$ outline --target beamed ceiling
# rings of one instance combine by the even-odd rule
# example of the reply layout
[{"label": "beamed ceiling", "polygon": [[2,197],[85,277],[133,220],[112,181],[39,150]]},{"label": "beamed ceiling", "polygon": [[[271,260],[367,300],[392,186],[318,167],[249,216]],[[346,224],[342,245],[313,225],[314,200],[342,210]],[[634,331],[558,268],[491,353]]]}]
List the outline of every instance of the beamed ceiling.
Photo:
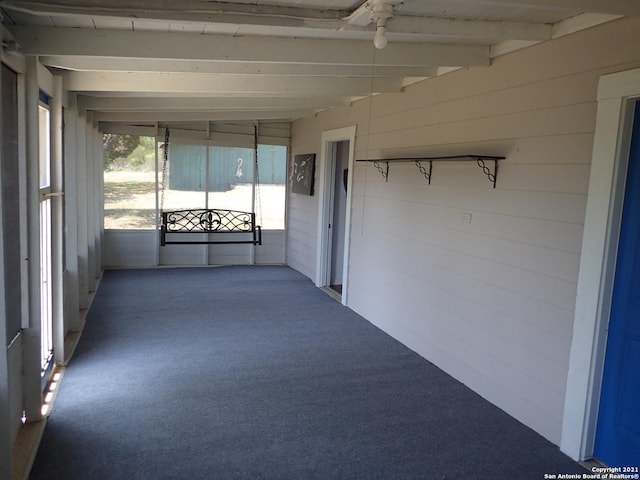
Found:
[{"label": "beamed ceiling", "polygon": [[[37,55],[42,63],[65,78],[65,88],[78,94],[78,106],[94,113],[94,118],[104,124],[149,124],[168,122],[291,120],[348,103],[361,97],[384,92],[397,92],[409,84],[459,68],[486,67],[497,56],[624,16],[640,14],[640,0],[393,0],[245,0],[223,2],[196,0],[58,0],[45,2],[25,0],[0,0],[1,19],[25,55]],[[377,50],[373,41],[380,10],[388,45]]]}]

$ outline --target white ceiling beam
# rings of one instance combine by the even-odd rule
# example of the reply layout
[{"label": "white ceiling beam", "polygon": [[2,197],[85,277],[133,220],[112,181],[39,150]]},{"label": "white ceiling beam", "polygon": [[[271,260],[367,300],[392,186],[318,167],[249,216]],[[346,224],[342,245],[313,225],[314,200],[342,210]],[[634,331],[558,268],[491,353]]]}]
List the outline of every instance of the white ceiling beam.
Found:
[{"label": "white ceiling beam", "polygon": [[[144,8],[128,6],[121,6],[113,8],[62,5],[53,3],[21,1],[5,2],[8,7],[26,11],[38,15],[69,15],[98,16],[165,21],[182,22],[204,25],[208,23],[241,26],[276,27],[287,36],[305,37],[305,30],[326,30],[328,35],[332,31],[373,32],[373,28],[367,28],[371,20],[353,22],[352,17],[342,18],[335,13],[327,14],[327,10],[295,9],[296,13],[307,17],[263,14],[258,10],[271,8],[266,6],[258,7],[256,12],[234,12],[232,3],[223,8],[209,4],[191,9],[187,7],[176,10],[174,5],[161,8],[157,5],[151,4]],[[450,36],[463,38],[486,39],[497,41],[513,39],[518,40],[547,40],[550,34],[551,25],[517,22],[478,20],[395,15],[387,26],[387,33],[406,33],[429,37]],[[317,12],[324,12],[326,16],[320,16]]]},{"label": "white ceiling beam", "polygon": [[553,26],[552,38],[559,38],[589,28],[621,18],[622,17],[619,15],[586,13],[584,14],[578,15],[556,23]]},{"label": "white ceiling beam", "polygon": [[[582,30],[621,18],[621,16],[617,15],[586,13],[567,18],[568,19],[553,24],[551,38],[553,39],[572,34]],[[538,43],[534,41],[512,40],[502,41],[491,46],[491,58],[510,53],[514,51],[522,49]]]},{"label": "white ceiling beam", "polygon": [[489,64],[489,47],[479,46],[434,44],[409,44],[391,43],[383,50],[376,51],[371,41],[359,40],[336,40],[296,38],[259,37],[235,37],[228,35],[216,35],[138,31],[111,31],[88,29],[21,26],[9,27],[27,55],[76,55],[133,58],[141,58],[257,62],[308,63],[331,65],[368,65],[401,66],[483,66]]},{"label": "white ceiling beam", "polygon": [[512,39],[521,40],[535,40],[539,41],[548,40],[551,36],[552,25],[548,24],[499,21],[475,20],[468,20],[445,18],[409,16],[394,16],[388,21],[386,29],[389,34],[396,32],[413,34],[432,37],[453,37],[463,39],[485,39],[492,42]]},{"label": "white ceiling beam", "polygon": [[77,95],[77,103],[79,110],[89,110],[107,112],[138,111],[142,112],[165,111],[231,111],[248,109],[257,111],[307,109],[311,110],[327,108],[338,105],[346,105],[351,101],[347,98],[326,97],[322,98],[313,97],[279,98],[235,98],[223,97],[215,98],[175,97],[145,97],[141,98],[113,97],[95,97],[83,95]]},{"label": "white ceiling beam", "polygon": [[169,111],[165,112],[94,112],[93,117],[93,121],[106,122],[186,122],[209,121],[235,121],[246,120],[250,121],[259,120],[291,120],[305,117],[313,114],[314,110],[295,109],[293,110],[269,111],[262,111],[246,110],[242,111],[180,112]]},{"label": "white ceiling beam", "polygon": [[150,136],[155,137],[158,133],[158,128],[150,126],[128,125],[124,125],[104,123],[100,123],[99,128],[102,133],[109,133],[125,135],[129,135]]},{"label": "white ceiling beam", "polygon": [[71,4],[67,1],[2,0],[2,7],[43,15],[78,15],[162,19],[179,21],[188,19],[199,22],[211,22],[224,18],[230,19],[224,23],[251,23],[252,19],[258,22],[264,22],[270,19],[280,22],[289,21],[291,26],[301,25],[301,22],[317,20],[339,20],[350,14],[350,10],[323,8],[311,8],[271,5],[237,3],[218,1],[184,0],[177,2],[173,0],[162,0],[110,1],[108,6],[104,1],[95,0],[75,1]]},{"label": "white ceiling beam", "polygon": [[526,7],[538,9],[545,8],[553,9],[561,11],[578,11],[584,13],[600,13],[616,15],[627,15],[631,16],[640,14],[640,2],[636,0],[474,0],[474,3],[480,6],[486,4],[493,7],[498,6]]},{"label": "white ceiling beam", "polygon": [[211,93],[220,95],[260,93],[264,95],[285,96],[321,96],[325,95],[346,96],[366,95],[372,93],[399,91],[402,87],[402,79],[392,78],[356,78],[310,77],[304,79],[249,75],[230,75],[146,73],[96,72],[61,72],[64,88],[69,91],[80,92],[104,91],[109,92],[167,92],[196,94],[201,93]]},{"label": "white ceiling beam", "polygon": [[437,72],[435,67],[372,66],[292,64],[288,63],[251,63],[191,60],[173,60],[93,57],[59,56],[43,56],[38,59],[45,65],[67,70],[90,71],[145,72],[231,74],[256,75],[305,76],[374,77],[427,77],[434,76]]}]

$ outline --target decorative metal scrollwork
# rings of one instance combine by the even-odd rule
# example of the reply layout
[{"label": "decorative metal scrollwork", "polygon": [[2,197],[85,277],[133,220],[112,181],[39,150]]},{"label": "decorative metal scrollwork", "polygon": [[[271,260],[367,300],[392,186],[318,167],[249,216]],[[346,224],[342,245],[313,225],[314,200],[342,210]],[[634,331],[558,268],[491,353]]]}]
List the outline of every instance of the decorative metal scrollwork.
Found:
[{"label": "decorative metal scrollwork", "polygon": [[429,167],[427,171],[427,168],[423,166],[420,160],[416,160],[415,163],[418,169],[428,182],[429,186],[431,184],[431,180],[432,166],[433,162],[429,160]]},{"label": "decorative metal scrollwork", "polygon": [[[503,160],[507,157],[501,156],[484,155],[474,154],[467,154],[463,155],[438,156],[426,157],[399,157],[375,159],[370,159],[356,160],[359,162],[371,162],[376,168],[383,178],[388,182],[389,162],[395,163],[408,162],[415,163],[419,171],[431,185],[433,162],[442,161],[446,162],[457,161],[464,161],[475,162],[492,184],[494,189],[496,188],[496,183],[498,167],[498,160]],[[493,170],[487,163],[493,161]],[[425,162],[430,162],[427,169]],[[385,168],[380,164],[385,163]]]},{"label": "decorative metal scrollwork", "polygon": [[[229,210],[213,209],[200,209],[198,210],[183,210],[162,212],[162,221],[160,225],[160,245],[175,244],[243,244],[262,245],[261,227],[255,224],[255,213]],[[187,240],[189,239],[168,240],[167,236],[174,233],[229,234],[249,234],[247,235],[233,235],[223,240],[224,235],[215,238]]]},{"label": "decorative metal scrollwork", "polygon": [[481,158],[476,158],[476,162],[478,166],[493,185],[494,190],[496,187],[497,164],[497,160],[493,158],[494,166],[493,173],[491,170],[485,163],[485,159]]},{"label": "decorative metal scrollwork", "polygon": [[166,212],[166,224],[164,225],[166,232],[245,232],[252,231],[253,227],[252,213],[228,210],[210,209],[203,209],[201,210],[185,210]]},{"label": "decorative metal scrollwork", "polygon": [[376,161],[374,161],[373,164],[380,174],[385,180],[385,182],[389,182],[388,181],[389,162],[385,162],[386,167],[384,168]]}]

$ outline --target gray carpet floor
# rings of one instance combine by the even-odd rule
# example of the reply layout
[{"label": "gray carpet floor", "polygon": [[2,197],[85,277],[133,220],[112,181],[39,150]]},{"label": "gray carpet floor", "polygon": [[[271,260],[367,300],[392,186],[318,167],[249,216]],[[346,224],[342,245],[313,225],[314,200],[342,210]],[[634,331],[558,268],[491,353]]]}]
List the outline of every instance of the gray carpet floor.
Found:
[{"label": "gray carpet floor", "polygon": [[34,480],[143,479],[543,479],[545,473],[580,473],[586,470],[560,452],[558,448],[313,286],[307,278],[285,266],[107,270],[88,315],[85,329],[62,383],[30,477]]}]

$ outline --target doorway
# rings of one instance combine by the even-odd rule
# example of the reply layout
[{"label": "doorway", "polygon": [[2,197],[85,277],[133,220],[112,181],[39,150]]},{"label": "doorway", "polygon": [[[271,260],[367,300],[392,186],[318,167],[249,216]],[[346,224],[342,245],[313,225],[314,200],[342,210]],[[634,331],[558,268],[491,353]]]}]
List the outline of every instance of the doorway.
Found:
[{"label": "doorway", "polygon": [[578,280],[573,335],[571,345],[560,450],[577,460],[587,460],[593,458],[599,412],[600,401],[603,388],[603,366],[605,362],[607,338],[612,310],[615,273],[621,227],[622,210],[633,125],[633,118],[637,100],[640,96],[640,68],[601,76],[598,86],[598,102],[588,194]]},{"label": "doorway", "polygon": [[347,305],[347,293],[350,226],[352,172],[354,158],[355,126],[323,132],[319,174],[319,201],[318,246],[316,277],[316,286],[325,289],[344,304]]},{"label": "doorway", "polygon": [[346,220],[347,185],[348,183],[349,141],[344,140],[333,143],[332,147],[334,159],[332,201],[333,206],[332,211],[332,218],[329,227],[331,234],[331,252],[329,256],[329,277],[329,288],[338,294],[342,295],[344,275],[344,270],[343,266],[344,258],[344,253]]},{"label": "doorway", "polygon": [[640,465],[640,405],[638,401],[640,390],[637,373],[640,368],[640,270],[640,187],[640,102],[636,102],[622,217],[607,341],[594,454],[597,459],[610,466]]}]

